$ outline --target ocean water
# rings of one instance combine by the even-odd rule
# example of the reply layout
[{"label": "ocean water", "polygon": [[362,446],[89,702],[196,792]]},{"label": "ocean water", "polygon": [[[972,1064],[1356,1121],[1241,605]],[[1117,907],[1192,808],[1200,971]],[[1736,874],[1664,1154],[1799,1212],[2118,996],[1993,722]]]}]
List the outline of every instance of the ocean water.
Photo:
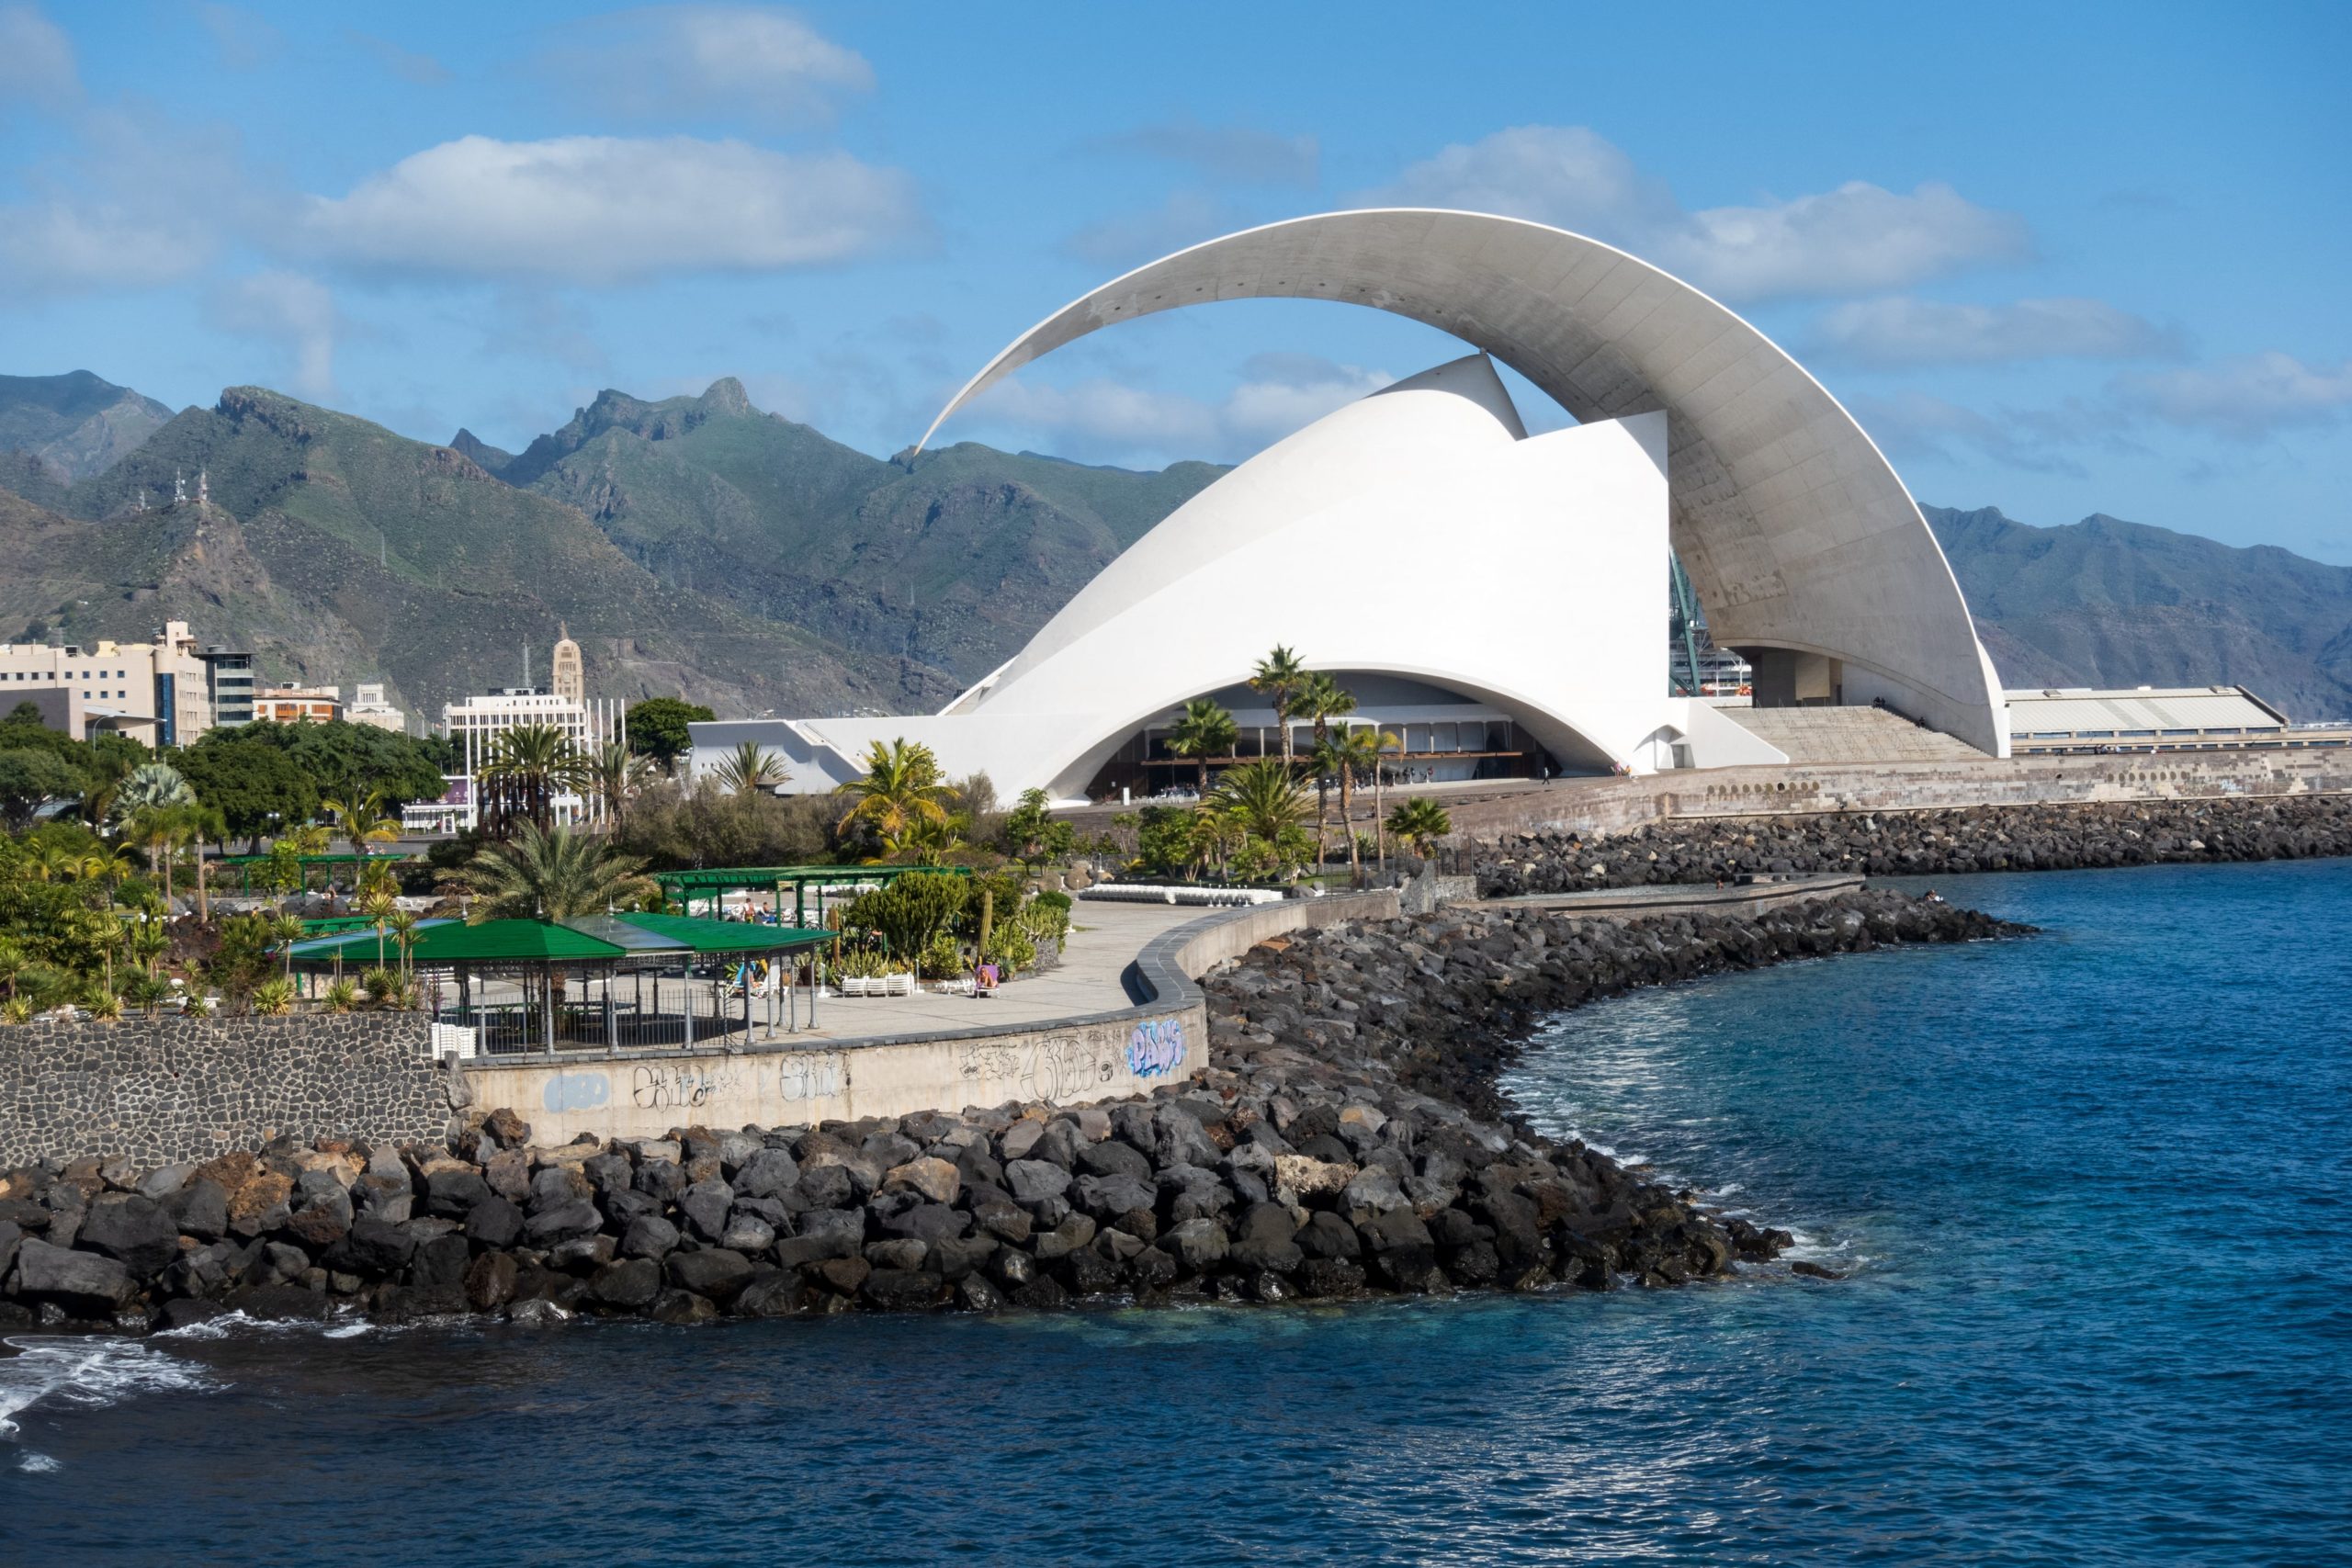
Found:
[{"label": "ocean water", "polygon": [[1345,1306],[658,1327],[205,1329],[139,1342],[25,1337],[0,1374],[0,1562],[1615,1562],[2324,1563],[2352,1557],[2352,861],[1950,879],[1946,895],[2045,928],[2032,940],[1840,958],[1643,994],[1565,1016],[1531,1051],[1510,1085],[1531,1111],[1796,1233],[1836,1283],[1766,1269],[1683,1291],[1417,1301]]}]

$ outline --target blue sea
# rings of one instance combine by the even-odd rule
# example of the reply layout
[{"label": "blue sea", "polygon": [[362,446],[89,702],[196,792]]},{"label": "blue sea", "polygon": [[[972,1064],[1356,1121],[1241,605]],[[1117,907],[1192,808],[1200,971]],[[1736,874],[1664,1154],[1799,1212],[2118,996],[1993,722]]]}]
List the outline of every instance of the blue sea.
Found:
[{"label": "blue sea", "polygon": [[1547,1129],[1581,1134],[1802,1237],[1799,1252],[1847,1276],[1817,1282],[1775,1268],[1684,1291],[997,1318],[858,1318],[703,1327],[207,1329],[141,1342],[23,1338],[0,1369],[0,1561],[10,1563],[1060,1562],[2325,1563],[2352,1558],[2352,861],[1947,879],[1945,895],[2043,928],[2030,940],[1841,957],[1633,996],[1562,1017],[1531,1049],[1510,1088]]}]

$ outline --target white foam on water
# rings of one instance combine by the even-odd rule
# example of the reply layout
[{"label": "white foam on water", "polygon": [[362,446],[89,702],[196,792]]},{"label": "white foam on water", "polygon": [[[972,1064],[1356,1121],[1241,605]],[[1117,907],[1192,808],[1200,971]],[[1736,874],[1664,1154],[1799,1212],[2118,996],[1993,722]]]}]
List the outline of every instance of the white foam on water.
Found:
[{"label": "white foam on water", "polygon": [[149,1337],[157,1340],[211,1341],[236,1336],[277,1335],[314,1335],[335,1339],[352,1338],[366,1335],[400,1333],[401,1328],[372,1324],[362,1319],[337,1317],[323,1323],[309,1319],[254,1319],[239,1311],[234,1311],[178,1328],[159,1331]]},{"label": "white foam on water", "polygon": [[[13,1438],[18,1431],[15,1416],[40,1401],[87,1408],[101,1408],[138,1395],[160,1392],[211,1390],[219,1385],[204,1368],[157,1350],[142,1341],[120,1338],[39,1336],[6,1340],[18,1354],[0,1359],[0,1438]],[[20,1460],[20,1468],[40,1468]]]},{"label": "white foam on water", "polygon": [[55,1472],[62,1468],[60,1461],[50,1456],[28,1451],[19,1459],[17,1468],[21,1472],[28,1473],[47,1473]]}]

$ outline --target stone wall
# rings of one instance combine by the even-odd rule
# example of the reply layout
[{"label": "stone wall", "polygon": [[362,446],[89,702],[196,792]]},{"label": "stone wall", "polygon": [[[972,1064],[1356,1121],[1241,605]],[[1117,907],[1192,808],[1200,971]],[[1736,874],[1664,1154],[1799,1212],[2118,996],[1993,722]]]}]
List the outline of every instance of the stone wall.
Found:
[{"label": "stone wall", "polygon": [[283,1134],[307,1141],[323,1135],[358,1135],[385,1140],[441,1138],[451,1118],[447,1076],[426,1055],[427,1020],[417,1014],[353,1014],[339,1016],[133,1019],[116,1023],[41,1021],[0,1029],[0,1167],[90,1156],[119,1156],[146,1166],[209,1159],[228,1150],[252,1148]]}]

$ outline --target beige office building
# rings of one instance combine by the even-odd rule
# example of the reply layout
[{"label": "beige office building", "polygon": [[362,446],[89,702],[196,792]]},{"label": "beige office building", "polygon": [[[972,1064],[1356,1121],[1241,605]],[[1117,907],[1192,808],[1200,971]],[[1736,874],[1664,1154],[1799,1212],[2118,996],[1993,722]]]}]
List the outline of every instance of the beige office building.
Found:
[{"label": "beige office building", "polygon": [[[208,670],[186,622],[172,621],[149,643],[119,643],[107,638],[89,645],[0,643],[0,712],[12,710],[19,700],[34,700],[46,710],[55,707],[68,734],[80,740],[107,729],[128,734],[150,746],[190,744],[215,723]],[[35,693],[44,687],[62,694],[43,702]]]}]

